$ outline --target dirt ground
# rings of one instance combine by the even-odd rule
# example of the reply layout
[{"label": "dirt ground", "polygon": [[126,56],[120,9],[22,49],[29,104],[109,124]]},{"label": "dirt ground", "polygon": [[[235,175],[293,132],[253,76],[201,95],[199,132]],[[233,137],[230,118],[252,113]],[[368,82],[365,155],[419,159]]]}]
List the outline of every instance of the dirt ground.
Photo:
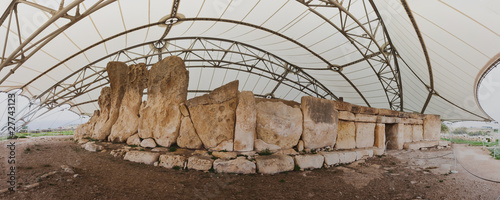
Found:
[{"label": "dirt ground", "polygon": [[[0,199],[496,199],[500,194],[500,184],[484,181],[473,176],[467,172],[458,164],[456,168],[458,173],[450,174],[449,170],[455,170],[453,153],[451,149],[419,151],[389,151],[387,156],[377,157],[347,165],[308,171],[298,171],[269,175],[241,175],[208,173],[193,171],[176,170],[129,162],[112,156],[109,151],[96,153],[86,151],[68,137],[60,136],[17,140],[17,191],[0,194]],[[0,179],[0,189],[7,188],[7,141],[0,141],[0,165],[2,172]],[[61,165],[67,165],[74,168],[75,173],[68,173],[61,170]],[[45,178],[40,177],[45,174],[53,171],[57,173]],[[25,187],[36,183],[40,185],[30,188]],[[480,166],[476,166],[473,170],[480,170]]]}]

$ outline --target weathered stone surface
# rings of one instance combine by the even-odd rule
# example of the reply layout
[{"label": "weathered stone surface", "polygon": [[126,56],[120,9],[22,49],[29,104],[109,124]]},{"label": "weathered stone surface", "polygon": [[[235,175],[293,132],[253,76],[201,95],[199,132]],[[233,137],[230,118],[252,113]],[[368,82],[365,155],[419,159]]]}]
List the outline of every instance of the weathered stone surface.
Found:
[{"label": "weathered stone surface", "polygon": [[95,144],[95,142],[87,142],[87,143],[83,145],[83,148],[88,151],[93,152],[95,152],[103,150],[103,147],[100,145]]},{"label": "weathered stone surface", "polygon": [[99,136],[99,129],[101,129],[104,125],[108,119],[111,105],[111,88],[109,87],[103,87],[101,91],[100,95],[98,99],[99,110],[97,118],[95,119],[95,123],[91,137],[94,139],[101,138],[103,138]]},{"label": "weathered stone surface", "polygon": [[196,150],[191,154],[194,155],[209,156],[209,154],[207,150]]},{"label": "weathered stone surface", "polygon": [[183,117],[187,117],[190,116],[187,106],[183,103],[179,106],[179,109]]},{"label": "weathered stone surface", "polygon": [[189,169],[193,169],[202,171],[206,171],[211,169],[212,168],[213,160],[210,158],[212,157],[204,156],[192,156],[188,158],[188,162],[187,167]]},{"label": "weathered stone surface", "polygon": [[420,119],[424,119],[425,117],[425,115],[424,114],[416,113],[408,113],[409,118]]},{"label": "weathered stone surface", "polygon": [[446,147],[451,146],[451,142],[449,141],[439,140],[438,145],[441,146]]},{"label": "weathered stone surface", "polygon": [[208,94],[188,100],[186,104],[188,107],[192,121],[194,125],[195,129],[205,148],[213,148],[215,147],[224,141],[229,140],[233,140],[234,136],[234,129],[236,117],[236,108],[238,104],[238,81],[233,81],[212,91]]},{"label": "weathered stone surface", "polygon": [[248,174],[254,174],[256,171],[256,167],[255,163],[252,162],[243,157],[238,157],[237,159],[231,160],[226,160],[218,159],[214,161],[213,166],[214,170],[219,173],[227,173]]},{"label": "weathered stone surface", "polygon": [[408,142],[404,144],[403,148],[405,149],[412,150],[416,150],[420,149],[421,145],[421,143],[419,142]]},{"label": "weathered stone surface", "polygon": [[335,109],[339,111],[344,111],[351,112],[352,108],[353,105],[347,102],[340,101],[336,101],[335,104]]},{"label": "weathered stone surface", "polygon": [[141,140],[139,136],[137,135],[139,134],[135,134],[133,135],[128,138],[126,143],[128,144],[126,145],[134,145],[139,146],[141,144]]},{"label": "weathered stone surface", "polygon": [[212,152],[212,156],[214,156],[221,159],[226,159],[226,160],[230,159],[235,158],[237,157],[237,153],[235,152]]},{"label": "weathered stone surface", "polygon": [[344,121],[339,120],[338,129],[338,136],[335,147],[337,149],[352,149],[356,147],[356,139],[355,141],[356,135],[356,127],[354,122],[350,122]]},{"label": "weathered stone surface", "polygon": [[301,140],[299,140],[299,142],[297,146],[297,150],[300,152],[301,152],[305,149],[304,146],[304,142]]},{"label": "weathered stone surface", "polygon": [[252,151],[254,148],[254,141],[256,137],[256,105],[254,95],[251,91],[244,91],[239,94],[239,100],[238,105],[236,111],[236,120],[234,138],[234,151]]},{"label": "weathered stone surface", "polygon": [[359,114],[355,114],[355,120],[356,122],[360,122],[375,123],[377,120],[377,116],[375,115]]},{"label": "weathered stone surface", "polygon": [[354,105],[353,104],[351,112],[355,114],[364,114],[373,115],[377,115],[379,111],[378,110],[377,108],[369,107]]},{"label": "weathered stone surface", "polygon": [[114,124],[111,129],[111,133],[108,138],[109,141],[116,142],[125,142],[127,138],[138,132],[139,120],[139,110],[141,105],[144,88],[146,87],[148,75],[148,71],[146,65],[143,63],[135,65],[129,66],[128,74],[125,78],[124,88],[125,92],[122,99],[119,112],[119,116]]},{"label": "weathered stone surface", "polygon": [[294,168],[294,160],[291,156],[283,155],[271,155],[267,156],[257,156],[256,159],[256,165],[259,173],[266,174],[273,174],[282,172],[287,171],[292,171]]},{"label": "weathered stone surface", "polygon": [[142,103],[140,110],[139,135],[142,138],[154,138],[157,143],[162,146],[168,147],[176,142],[179,133],[181,117],[182,115],[179,106],[186,101],[189,78],[189,73],[186,69],[182,59],[175,56],[170,56],[153,65],[150,70],[148,80],[148,97],[147,101]]},{"label": "weathered stone surface", "polygon": [[125,154],[124,160],[128,160],[134,162],[148,164],[150,165],[154,163],[155,162],[157,162],[160,155],[159,153],[155,153],[146,151],[130,151]]},{"label": "weathered stone surface", "polygon": [[74,140],[82,141],[84,138],[91,138],[94,131],[95,125],[96,124],[100,114],[100,112],[99,110],[95,110],[94,113],[87,123],[86,123],[79,125],[75,131],[73,136]]},{"label": "weathered stone surface", "polygon": [[402,120],[404,122],[402,123],[413,125],[421,125],[423,124],[423,120],[422,119],[406,118]]},{"label": "weathered stone surface", "polygon": [[269,144],[260,139],[256,139],[254,143],[255,145],[255,151],[259,152],[267,149],[271,151],[272,152],[276,151],[280,149],[281,149],[281,147],[277,145],[271,144]]},{"label": "weathered stone surface", "polygon": [[227,140],[220,143],[220,144],[215,147],[208,149],[211,151],[233,151],[233,145],[234,147],[233,140]]},{"label": "weathered stone surface", "polygon": [[373,148],[373,151],[374,155],[378,156],[383,155],[384,155],[385,151],[385,149],[383,148]]},{"label": "weathered stone surface", "polygon": [[435,147],[439,145],[439,140],[436,140],[432,141],[422,141],[418,143],[420,143],[420,147],[422,148],[426,148]]},{"label": "weathered stone surface", "polygon": [[374,123],[369,123],[357,122],[355,123],[356,127],[356,148],[363,148],[372,147],[374,146],[375,136],[375,128],[376,124]]},{"label": "weathered stone surface", "polygon": [[438,115],[425,115],[423,123],[423,139],[426,140],[439,140],[440,138],[440,131],[441,123],[440,116]]},{"label": "weathered stone surface", "polygon": [[385,133],[385,124],[376,124],[375,129],[375,137],[374,146],[380,148],[385,148],[385,140],[386,142]]},{"label": "weathered stone surface", "polygon": [[341,152],[340,156],[339,161],[341,164],[351,163],[355,161],[356,161],[357,155],[356,151],[345,151]]},{"label": "weathered stone surface", "polygon": [[187,158],[181,155],[168,154],[164,154],[166,155],[160,155],[159,158],[159,162],[160,160],[159,166],[161,166],[167,168],[172,168],[176,166],[181,167],[179,168],[184,168],[184,167],[186,164]]},{"label": "weathered stone surface", "polygon": [[354,116],[356,115],[351,112],[347,111],[339,111],[338,119],[340,120],[349,121],[355,121],[356,117]]},{"label": "weathered stone surface", "polygon": [[179,136],[177,139],[177,145],[182,148],[195,149],[201,149],[203,145],[200,139],[196,133],[195,129],[191,120],[189,116],[182,118],[181,124],[179,132]]},{"label": "weathered stone surface", "polygon": [[281,149],[277,151],[273,154],[278,155],[296,155],[300,154],[293,149]]},{"label": "weathered stone surface", "polygon": [[340,162],[340,156],[341,152],[320,152],[319,154],[323,156],[325,164],[329,166],[339,164]]},{"label": "weathered stone surface", "polygon": [[401,122],[401,118],[395,117],[378,116],[377,117],[377,123],[392,124],[399,123]]},{"label": "weathered stone surface", "polygon": [[378,115],[383,116],[398,117],[400,112],[398,111],[391,110],[387,109],[378,109],[379,113],[378,111]]},{"label": "weathered stone surface", "polygon": [[405,144],[407,142],[413,142],[413,130],[412,125],[405,124],[404,131],[404,140]]},{"label": "weathered stone surface", "polygon": [[404,133],[404,129],[405,125],[403,123],[399,123],[397,124],[386,124],[386,140],[388,141],[387,146],[388,149],[403,149],[403,146],[405,142]]},{"label": "weathered stone surface", "polygon": [[305,148],[313,149],[325,147],[332,147],[335,145],[337,136],[337,131],[338,111],[334,107],[334,101],[308,96],[303,96],[301,99],[301,105],[303,116],[303,128],[302,139],[304,143]]},{"label": "weathered stone surface", "polygon": [[356,150],[356,160],[360,160],[368,158],[373,157],[374,153],[372,149],[358,149],[360,150]]},{"label": "weathered stone surface", "polygon": [[99,140],[103,140],[107,138],[111,133],[111,129],[117,120],[119,116],[120,108],[124,94],[125,94],[125,88],[127,80],[127,74],[129,70],[128,66],[122,62],[108,62],[106,69],[110,84],[110,90],[109,107],[109,115],[103,118],[106,119],[98,122],[99,126],[96,126],[93,138]]},{"label": "weathered stone surface", "polygon": [[421,125],[412,125],[412,140],[415,141],[419,141],[423,140],[423,126]]},{"label": "weathered stone surface", "polygon": [[320,168],[322,167],[324,162],[324,158],[322,155],[318,154],[306,154],[304,155],[298,155],[294,157],[295,161],[296,164],[302,169],[313,169]]},{"label": "weathered stone surface", "polygon": [[292,107],[287,105],[283,102],[279,101],[258,101],[257,106],[257,138],[260,139],[269,144],[274,144],[286,149],[296,146],[302,134],[302,113],[299,107],[297,106]]},{"label": "weathered stone surface", "polygon": [[141,141],[140,146],[149,148],[153,148],[157,146],[155,141],[153,140],[155,139],[149,138],[142,140],[142,143]]}]

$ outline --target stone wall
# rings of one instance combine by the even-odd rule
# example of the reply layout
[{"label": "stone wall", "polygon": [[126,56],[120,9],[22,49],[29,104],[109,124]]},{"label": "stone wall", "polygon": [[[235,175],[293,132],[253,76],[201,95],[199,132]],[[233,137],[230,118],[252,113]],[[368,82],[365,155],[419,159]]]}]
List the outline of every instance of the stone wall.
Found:
[{"label": "stone wall", "polygon": [[[313,168],[351,162],[364,157],[382,154],[386,149],[417,149],[437,146],[439,141],[440,119],[438,115],[427,115],[394,111],[354,105],[349,103],[306,96],[302,97],[301,103],[277,99],[269,99],[255,98],[251,91],[238,91],[239,84],[237,80],[222,86],[207,94],[186,100],[189,75],[181,58],[171,56],[157,63],[148,71],[143,64],[127,66],[123,63],[113,62],[108,65],[108,73],[112,85],[103,89],[99,98],[99,109],[87,124],[79,126],[75,133],[75,139],[81,140],[86,137],[117,142],[124,142],[144,148],[169,147],[176,144],[181,148],[195,150],[203,150],[226,155],[219,161],[214,161],[207,155],[197,155],[193,157],[182,155],[160,155],[156,153],[148,158],[159,160],[162,166],[178,166],[174,162],[183,163],[182,166],[196,168],[204,169],[213,167],[216,171],[242,173],[259,171],[263,173],[273,173],[293,169],[296,164],[301,168]],[[140,160],[144,153],[131,153],[125,158],[132,161]],[[140,99],[146,86],[148,90],[148,99],[141,103]],[[233,161],[236,155],[245,155],[246,159],[239,158]],[[261,167],[275,164],[268,170]],[[248,159],[260,153],[254,160]]]}]

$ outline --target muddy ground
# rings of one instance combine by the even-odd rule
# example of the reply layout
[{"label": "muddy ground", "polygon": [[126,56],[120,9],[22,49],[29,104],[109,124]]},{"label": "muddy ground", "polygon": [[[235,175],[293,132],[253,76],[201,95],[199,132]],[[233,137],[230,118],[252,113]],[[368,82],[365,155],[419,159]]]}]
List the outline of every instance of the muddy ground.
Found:
[{"label": "muddy ground", "polygon": [[[456,170],[460,173],[450,174],[449,170],[455,170],[453,154],[451,148],[438,150],[416,151],[390,151],[387,155],[368,159],[364,162],[357,162],[352,164],[309,171],[298,171],[269,175],[244,175],[208,173],[197,171],[176,170],[129,162],[112,156],[109,151],[94,153],[84,150],[67,136],[20,139],[16,141],[17,154],[17,188],[15,193],[7,192],[0,194],[0,199],[496,199],[500,194],[500,184],[481,180],[468,173],[458,164]],[[0,189],[7,189],[8,169],[7,156],[9,152],[6,147],[8,141],[0,141],[0,165],[2,172],[0,179]],[[62,171],[61,165],[68,165],[74,169],[75,174]],[[53,175],[43,178],[43,175],[55,171]]]}]

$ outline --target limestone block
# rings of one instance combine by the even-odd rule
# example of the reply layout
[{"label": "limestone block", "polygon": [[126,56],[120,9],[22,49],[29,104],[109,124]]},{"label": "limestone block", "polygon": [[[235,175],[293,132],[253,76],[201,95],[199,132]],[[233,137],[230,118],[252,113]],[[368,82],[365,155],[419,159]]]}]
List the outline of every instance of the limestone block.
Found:
[{"label": "limestone block", "polygon": [[384,155],[385,151],[385,149],[381,148],[373,148],[373,151],[374,155],[379,156]]},{"label": "limestone block", "polygon": [[308,96],[303,96],[301,99],[301,105],[303,116],[303,128],[302,139],[304,143],[304,147],[310,149],[314,149],[326,147],[332,147],[336,144],[337,133],[338,111],[334,107],[334,101],[319,98]]},{"label": "limestone block", "polygon": [[172,168],[176,166],[181,167],[179,168],[184,168],[185,165],[187,161],[187,158],[181,155],[167,154],[163,155],[160,155],[159,158],[159,162],[160,160],[159,166],[161,166],[167,168]]},{"label": "limestone block", "polygon": [[304,155],[298,155],[294,157],[295,161],[296,164],[302,169],[315,169],[320,168],[322,167],[324,162],[324,158],[322,155],[318,154],[306,154]]},{"label": "limestone block", "polygon": [[421,143],[419,142],[408,142],[404,144],[404,149],[413,150],[419,150],[421,147]]},{"label": "limestone block", "polygon": [[360,114],[377,115],[378,113],[378,109],[376,108],[362,106],[354,105],[353,104],[351,112],[352,111],[355,114]]},{"label": "limestone block", "polygon": [[234,158],[238,157],[236,152],[212,152],[212,156],[222,159],[228,160]]},{"label": "limestone block", "polygon": [[294,170],[294,160],[291,156],[283,155],[270,155],[266,156],[257,156],[256,159],[256,165],[259,173],[266,174],[273,174],[282,172],[286,171],[290,171]]},{"label": "limestone block", "polygon": [[187,106],[183,103],[181,103],[179,107],[179,109],[183,117],[187,117],[190,116]]},{"label": "limestone block", "polygon": [[410,113],[404,112],[399,112],[399,116],[397,117],[402,118],[409,118],[410,117]]},{"label": "limestone block", "polygon": [[125,63],[121,62],[108,62],[106,69],[110,84],[109,109],[109,115],[103,118],[103,121],[98,121],[99,127],[96,127],[94,133],[93,138],[97,140],[104,140],[110,135],[112,126],[114,125],[117,120],[119,116],[120,108],[125,91],[125,87],[127,80],[127,76],[129,69]]},{"label": "limestone block", "polygon": [[203,156],[195,155],[197,156],[192,156],[188,158],[188,162],[187,167],[189,169],[193,169],[203,171],[207,171],[211,169],[212,168],[213,160],[211,159],[212,158],[207,156]]},{"label": "limestone block", "polygon": [[412,125],[406,124],[405,123],[404,132],[404,139],[405,143],[408,142],[413,142],[413,129]]},{"label": "limestone block", "polygon": [[375,131],[375,137],[374,146],[380,148],[385,148],[385,140],[386,142],[385,133],[385,124],[376,124]]},{"label": "limestone block", "polygon": [[409,114],[409,118],[418,119],[424,119],[425,117],[425,115],[424,114],[416,113],[409,113],[408,116]]},{"label": "limestone block", "polygon": [[200,149],[204,146],[203,145],[200,139],[196,133],[195,129],[191,120],[189,116],[187,116],[182,118],[179,132],[179,136],[177,139],[177,145],[182,148],[195,149]]},{"label": "limestone block", "polygon": [[148,164],[150,165],[154,163],[155,162],[157,162],[160,155],[160,153],[156,153],[145,151],[130,151],[125,154],[124,160],[128,160],[134,162]]},{"label": "limestone block", "polygon": [[281,101],[271,101],[263,100],[257,102],[257,138],[262,140],[267,143],[277,145],[285,149],[291,148],[297,145],[302,133],[302,113],[299,106],[290,106]]},{"label": "limestone block", "polygon": [[299,142],[297,146],[297,150],[300,152],[301,152],[305,149],[304,146],[304,142],[301,140],[299,140]]},{"label": "limestone block", "polygon": [[361,148],[372,147],[374,146],[375,136],[375,128],[376,124],[374,123],[369,123],[357,122],[355,123],[356,129],[356,148]]},{"label": "limestone block", "polygon": [[84,139],[85,138],[91,138],[94,131],[95,124],[96,124],[100,114],[100,112],[99,110],[95,110],[94,113],[87,123],[81,124],[80,124],[74,132],[74,133],[73,137],[75,141],[80,141]]},{"label": "limestone block", "polygon": [[139,146],[141,144],[141,140],[139,136],[137,135],[139,134],[135,134],[133,135],[128,138],[126,143],[128,144],[126,145],[134,145]]},{"label": "limestone block", "polygon": [[439,140],[440,138],[441,123],[440,116],[438,115],[425,115],[423,122],[423,139],[426,140]]},{"label": "limestone block", "polygon": [[281,147],[277,145],[271,144],[269,144],[260,139],[256,139],[254,143],[255,145],[255,151],[259,152],[263,151],[267,149],[271,151],[272,152],[274,152],[280,149],[281,149]]},{"label": "limestone block", "polygon": [[374,153],[373,149],[358,149],[360,150],[356,150],[356,160],[360,160],[368,158],[373,157]]},{"label": "limestone block", "polygon": [[339,120],[350,121],[355,121],[356,117],[354,116],[356,115],[351,112],[345,111],[339,111],[338,118]]},{"label": "limestone block", "polygon": [[412,140],[415,141],[419,141],[423,140],[423,126],[421,125],[412,125],[412,133],[413,131]]},{"label": "limestone block", "polygon": [[236,159],[232,160],[228,160],[218,159],[214,161],[213,166],[214,170],[219,173],[227,173],[248,174],[252,174],[256,173],[256,164],[250,161],[243,157],[239,157]]},{"label": "limestone block", "polygon": [[250,91],[244,91],[239,94],[239,100],[238,105],[236,109],[236,120],[234,138],[234,151],[252,151],[254,148],[254,142],[256,135],[256,120],[257,115],[255,99],[253,93]]},{"label": "limestone block", "polygon": [[88,151],[93,152],[95,152],[103,150],[103,147],[100,145],[95,144],[95,142],[87,142],[87,143],[83,145],[83,148]]},{"label": "limestone block", "polygon": [[358,114],[357,114],[355,114],[355,121],[358,122],[362,122],[373,123],[377,122],[377,116],[375,115]]},{"label": "limestone block", "polygon": [[388,141],[387,146],[388,149],[403,149],[403,146],[405,142],[404,132],[405,128],[405,126],[402,122],[397,124],[386,124],[386,140]]},{"label": "limestone block", "polygon": [[339,120],[338,129],[338,135],[335,147],[337,149],[352,149],[356,147],[356,139],[355,141],[356,133],[356,127],[354,122],[350,122],[344,121]]},{"label": "limestone block", "polygon": [[119,116],[114,124],[111,129],[111,133],[108,138],[108,141],[117,142],[125,142],[129,137],[138,132],[139,120],[139,112],[142,100],[143,91],[147,84],[148,72],[146,65],[143,63],[138,64],[129,66],[128,74],[125,78],[126,82],[124,87],[125,92],[119,109]]},{"label": "limestone block", "polygon": [[378,109],[379,112],[378,115],[383,116],[398,117],[400,112],[398,111],[391,110],[387,109]]},{"label": "limestone block", "polygon": [[150,70],[148,80],[147,88],[148,96],[147,101],[142,103],[140,110],[139,128],[138,133],[141,138],[154,138],[157,143],[162,146],[168,147],[175,143],[179,134],[182,115],[179,106],[186,101],[189,78],[189,73],[186,68],[182,59],[175,56],[170,56],[153,65]]},{"label": "limestone block", "polygon": [[356,151],[345,151],[341,152],[340,156],[339,161],[341,164],[351,163],[355,161],[356,161],[357,155]]},{"label": "limestone block", "polygon": [[335,101],[335,109],[339,111],[344,111],[351,112],[353,105],[347,102],[339,101]]},{"label": "limestone block", "polygon": [[324,158],[324,160],[325,164],[329,166],[339,164],[340,162],[340,158],[341,152],[322,152],[318,153],[321,154]]},{"label": "limestone block", "polygon": [[400,123],[401,122],[401,118],[395,117],[378,116],[377,117],[377,123],[392,124],[396,123]]},{"label": "limestone block", "polygon": [[141,141],[140,146],[149,148],[153,148],[157,146],[155,141],[153,140],[155,139],[149,138],[142,140],[142,143]]},{"label": "limestone block", "polygon": [[188,107],[193,124],[198,135],[203,144],[206,149],[213,148],[225,141],[234,139],[234,132],[236,117],[236,108],[238,104],[238,93],[239,95],[238,86],[239,82],[236,80],[220,87],[207,94],[189,100],[185,103]]},{"label": "limestone block", "polygon": [[421,141],[420,144],[420,148],[426,148],[435,147],[439,145],[439,140],[436,140],[432,141]]},{"label": "limestone block", "polygon": [[231,140],[227,140],[222,142],[218,145],[215,147],[208,149],[211,151],[233,151],[233,145],[234,147],[233,140],[229,139]]},{"label": "limestone block", "polygon": [[272,154],[277,155],[298,155],[299,153],[293,149],[282,149],[278,150],[274,153]]},{"label": "limestone block", "polygon": [[92,130],[92,136],[90,136],[94,139],[101,138],[106,138],[101,136],[99,131],[105,124],[108,119],[111,106],[111,88],[109,87],[103,87],[101,91],[98,100],[99,110],[97,118],[95,120],[95,124],[93,129]]}]

